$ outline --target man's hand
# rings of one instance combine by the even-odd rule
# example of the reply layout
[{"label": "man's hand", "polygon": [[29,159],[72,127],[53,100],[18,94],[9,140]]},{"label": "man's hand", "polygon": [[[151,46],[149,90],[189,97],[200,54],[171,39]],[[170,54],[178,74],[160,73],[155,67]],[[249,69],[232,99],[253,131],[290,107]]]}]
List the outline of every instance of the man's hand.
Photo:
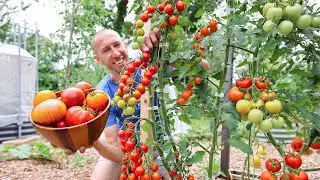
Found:
[{"label": "man's hand", "polygon": [[157,29],[155,29],[148,34],[150,35],[145,35],[144,38],[144,43],[142,44],[141,49],[142,51],[147,52],[154,50],[154,48],[158,47],[159,46],[160,38],[160,30],[156,28]]},{"label": "man's hand", "polygon": [[[74,154],[75,153],[77,152],[70,149],[63,149],[65,153],[65,154],[70,155]],[[83,145],[82,147],[81,147],[78,149],[80,153],[84,153],[86,149]],[[53,146],[55,149],[57,146],[51,143],[50,142],[51,146]],[[89,147],[87,148],[92,148],[90,147]]]}]

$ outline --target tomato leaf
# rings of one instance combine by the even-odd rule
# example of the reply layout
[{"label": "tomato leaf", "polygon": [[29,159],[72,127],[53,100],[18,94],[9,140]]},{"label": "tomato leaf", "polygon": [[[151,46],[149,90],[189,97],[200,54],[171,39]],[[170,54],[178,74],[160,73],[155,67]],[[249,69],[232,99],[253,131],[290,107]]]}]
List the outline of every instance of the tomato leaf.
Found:
[{"label": "tomato leaf", "polygon": [[33,148],[33,152],[40,155],[40,156],[45,158],[48,159],[51,157],[50,149],[49,146],[42,142],[34,142],[33,144],[32,142]]},{"label": "tomato leaf", "polygon": [[201,8],[196,12],[195,17],[198,18],[200,18],[204,13],[206,11],[202,8]]},{"label": "tomato leaf", "polygon": [[192,123],[191,122],[190,119],[189,114],[181,114],[180,116],[179,114],[179,119],[184,122],[188,124]]},{"label": "tomato leaf", "polygon": [[312,112],[307,112],[309,111],[305,108],[300,106],[297,106],[296,109],[301,112],[303,116],[304,116],[311,122],[312,122],[317,129],[319,132],[320,130],[320,117],[319,115]]},{"label": "tomato leaf", "polygon": [[242,61],[237,67],[241,67],[246,65],[250,63],[246,60]]},{"label": "tomato leaf", "polygon": [[234,147],[240,150],[245,153],[252,155],[253,153],[253,152],[250,146],[244,142],[238,137],[235,136],[233,137],[229,140],[230,146]]},{"label": "tomato leaf", "polygon": [[312,77],[312,73],[310,72],[305,71],[305,70],[300,69],[296,68],[298,69],[294,69],[290,72],[293,74],[302,75],[300,76],[308,77]]},{"label": "tomato leaf", "polygon": [[199,162],[204,158],[202,157],[206,154],[205,153],[204,151],[197,151],[192,157],[188,159],[186,164],[193,164]]}]

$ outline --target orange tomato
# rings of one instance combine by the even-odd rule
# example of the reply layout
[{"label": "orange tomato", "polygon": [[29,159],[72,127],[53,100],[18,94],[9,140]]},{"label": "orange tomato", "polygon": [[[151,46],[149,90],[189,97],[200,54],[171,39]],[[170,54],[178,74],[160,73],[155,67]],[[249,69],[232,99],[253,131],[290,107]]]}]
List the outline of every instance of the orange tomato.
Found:
[{"label": "orange tomato", "polygon": [[33,102],[33,106],[36,106],[42,102],[47,100],[50,99],[56,99],[57,97],[55,93],[53,91],[49,90],[43,90],[39,92],[35,95]]},{"label": "orange tomato", "polygon": [[66,105],[60,100],[56,99],[49,99],[41,103],[34,108],[31,113],[31,118],[34,122],[46,125],[48,125],[54,122],[61,120],[65,117],[67,108],[66,109]]}]

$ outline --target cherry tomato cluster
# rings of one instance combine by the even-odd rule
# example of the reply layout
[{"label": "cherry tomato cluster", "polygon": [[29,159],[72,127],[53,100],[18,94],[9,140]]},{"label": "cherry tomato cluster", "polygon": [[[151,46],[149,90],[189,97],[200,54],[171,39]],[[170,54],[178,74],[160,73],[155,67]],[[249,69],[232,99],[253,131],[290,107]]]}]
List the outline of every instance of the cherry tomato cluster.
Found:
[{"label": "cherry tomato cluster", "polygon": [[123,164],[121,167],[121,171],[120,180],[125,180],[129,179],[138,180],[138,179],[143,180],[160,180],[162,175],[158,172],[159,166],[153,161],[150,166],[146,161],[151,161],[144,155],[148,152],[149,148],[146,144],[137,145],[134,138],[135,128],[135,124],[129,121],[126,125],[124,130],[118,130],[118,136],[120,137],[122,146],[121,145],[121,150],[124,154],[122,160]]},{"label": "cherry tomato cluster", "polygon": [[[252,123],[258,124],[260,129],[265,132],[269,131],[273,128],[282,128],[285,123],[284,119],[279,115],[282,110],[282,106],[281,101],[278,100],[275,92],[268,90],[270,87],[270,80],[266,77],[262,76],[255,79],[255,87],[258,91],[258,93],[261,96],[257,98],[253,98],[249,90],[253,87],[252,85],[253,83],[251,78],[247,77],[241,78],[236,80],[236,87],[231,88],[228,93],[228,97],[230,101],[236,103],[236,109],[241,115],[241,120],[247,120]],[[264,113],[264,108],[268,113]]]},{"label": "cherry tomato cluster", "polygon": [[148,21],[150,16],[151,17],[152,17],[155,11],[155,10],[154,6],[150,5],[149,5],[145,11],[140,15],[140,19],[139,19],[135,22],[134,39],[132,44],[132,48],[135,49],[140,49],[140,48],[144,41],[144,37],[143,37],[145,33],[143,29],[144,23]]},{"label": "cherry tomato cluster", "polygon": [[166,20],[161,23],[160,26],[161,29],[165,29],[168,25],[168,24],[172,26],[176,26],[177,25],[179,20],[178,15],[179,12],[183,12],[186,8],[186,4],[182,1],[177,1],[175,5],[175,7],[172,3],[171,5],[168,0],[166,0],[163,4],[159,4],[157,8],[157,10],[161,13],[165,13],[167,16]]},{"label": "cherry tomato cluster", "polygon": [[193,94],[192,88],[193,89],[194,84],[197,85],[199,85],[201,82],[201,78],[199,77],[195,77],[193,81],[189,83],[187,88],[184,92],[183,90],[181,97],[177,99],[177,104],[181,106],[186,105],[184,104],[188,101],[189,97]]},{"label": "cherry tomato cluster", "polygon": [[[170,169],[169,173],[172,178],[172,179],[176,180],[180,180],[184,179],[182,177],[184,176],[183,173],[178,171],[176,166],[176,164],[174,164],[174,166]],[[175,159],[176,160],[181,161],[185,161],[182,159],[182,155],[181,157],[179,152],[175,152],[174,154],[173,152],[173,155]],[[187,177],[187,180],[193,180],[196,178],[192,175],[185,176]],[[191,164],[187,164],[188,165],[185,165],[189,167],[193,165]]]},{"label": "cherry tomato cluster", "polygon": [[200,46],[200,41],[205,37],[210,36],[210,35],[218,30],[218,22],[216,20],[212,20],[208,23],[210,24],[206,27],[203,27],[201,28],[199,33],[195,35],[196,42],[193,45],[193,49],[195,49],[199,59],[199,62],[201,62],[201,58],[203,58],[203,54],[205,49]]},{"label": "cherry tomato cluster", "polygon": [[[123,113],[125,114],[123,115],[131,115],[135,112],[135,107],[142,94],[144,94],[146,90],[146,87],[150,85],[152,79],[157,72],[157,67],[153,66],[150,66],[149,64],[151,60],[150,54],[147,52],[143,52],[141,58],[131,62],[127,65],[122,75],[121,76],[119,87],[113,99],[113,103],[114,103],[120,108],[124,109]],[[135,73],[138,68],[141,68],[145,70],[141,78],[140,84],[136,84]]]}]

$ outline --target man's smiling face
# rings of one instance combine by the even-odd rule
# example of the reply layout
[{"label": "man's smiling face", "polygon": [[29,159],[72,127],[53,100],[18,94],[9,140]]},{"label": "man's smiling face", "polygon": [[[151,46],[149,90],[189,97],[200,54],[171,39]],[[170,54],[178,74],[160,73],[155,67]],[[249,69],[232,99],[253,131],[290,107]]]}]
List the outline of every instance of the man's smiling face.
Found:
[{"label": "man's smiling face", "polygon": [[94,57],[97,62],[102,65],[108,68],[108,69],[111,73],[115,73],[120,74],[121,71],[124,66],[124,65],[128,63],[128,51],[126,46],[122,41],[118,33],[112,30],[104,30],[96,34],[93,40],[93,44],[95,55]]}]

